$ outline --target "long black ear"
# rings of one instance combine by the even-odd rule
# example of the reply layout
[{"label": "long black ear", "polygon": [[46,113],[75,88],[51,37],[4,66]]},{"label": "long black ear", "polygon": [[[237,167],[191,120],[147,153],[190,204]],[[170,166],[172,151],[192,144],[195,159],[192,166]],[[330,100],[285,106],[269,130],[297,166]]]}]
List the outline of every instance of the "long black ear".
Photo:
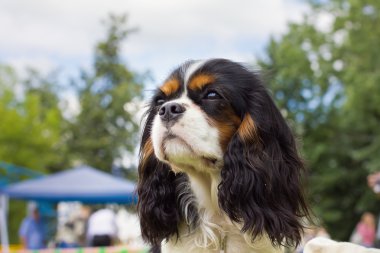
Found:
[{"label": "long black ear", "polygon": [[274,245],[299,245],[303,228],[302,217],[310,217],[302,190],[301,176],[304,169],[304,165],[297,152],[294,138],[288,126],[265,89],[262,85],[258,85],[249,95],[247,109],[240,126],[228,145],[224,158],[224,166],[221,172],[222,180],[218,189],[218,198],[221,207],[233,221],[242,224],[242,232],[247,232],[252,236],[252,240],[266,233]]},{"label": "long black ear", "polygon": [[176,202],[176,176],[167,164],[159,161],[154,154],[152,143],[150,135],[153,116],[149,116],[143,132],[140,151],[140,159],[138,169],[139,174],[138,187],[137,185],[138,201],[137,208],[140,219],[141,230],[143,239],[153,245],[160,245],[161,241],[170,237],[178,233],[178,225],[180,218]]}]

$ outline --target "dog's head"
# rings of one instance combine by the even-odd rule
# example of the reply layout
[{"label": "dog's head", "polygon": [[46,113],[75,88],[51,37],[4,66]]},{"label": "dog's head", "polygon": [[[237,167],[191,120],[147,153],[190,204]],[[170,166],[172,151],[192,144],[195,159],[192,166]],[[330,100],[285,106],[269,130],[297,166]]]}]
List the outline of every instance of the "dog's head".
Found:
[{"label": "dog's head", "polygon": [[176,234],[178,226],[183,217],[181,202],[178,195],[178,186],[184,178],[184,174],[199,173],[211,173],[220,175],[221,180],[218,189],[218,204],[231,220],[242,225],[242,231],[252,235],[252,239],[266,233],[274,244],[292,244],[300,242],[302,227],[301,220],[308,212],[302,192],[301,179],[303,164],[297,153],[295,142],[290,130],[257,75],[241,65],[224,59],[214,59],[206,61],[190,61],[176,69],[158,89],[150,104],[147,114],[146,124],[143,133],[140,154],[138,194],[139,198],[138,208],[140,216],[143,238],[153,244],[157,244],[162,240]]}]

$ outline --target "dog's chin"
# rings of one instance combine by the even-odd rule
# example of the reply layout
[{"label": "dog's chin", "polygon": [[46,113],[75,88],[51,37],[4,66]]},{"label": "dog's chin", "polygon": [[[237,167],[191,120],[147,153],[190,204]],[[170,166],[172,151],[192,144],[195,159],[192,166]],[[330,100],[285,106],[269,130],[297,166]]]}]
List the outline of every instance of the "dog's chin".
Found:
[{"label": "dog's chin", "polygon": [[174,172],[183,172],[188,173],[200,171],[206,172],[207,171],[211,172],[217,170],[221,167],[221,159],[201,152],[193,149],[192,145],[188,143],[185,139],[178,136],[171,134],[169,134],[164,137],[160,146],[161,150],[156,154],[159,159],[164,162],[169,164]]}]

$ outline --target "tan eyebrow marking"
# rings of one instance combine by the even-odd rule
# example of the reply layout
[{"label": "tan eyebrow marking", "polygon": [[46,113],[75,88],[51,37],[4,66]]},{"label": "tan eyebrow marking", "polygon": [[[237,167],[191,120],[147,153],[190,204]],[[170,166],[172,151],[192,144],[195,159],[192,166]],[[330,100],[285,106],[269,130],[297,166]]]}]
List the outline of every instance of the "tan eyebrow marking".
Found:
[{"label": "tan eyebrow marking", "polygon": [[171,79],[167,81],[160,87],[160,90],[167,96],[168,96],[174,93],[179,89],[180,85],[179,81],[176,79]]},{"label": "tan eyebrow marking", "polygon": [[191,79],[189,85],[188,84],[189,89],[196,90],[198,89],[199,90],[203,88],[205,86],[214,82],[215,80],[216,79],[214,75],[208,74],[199,74],[192,78]]}]

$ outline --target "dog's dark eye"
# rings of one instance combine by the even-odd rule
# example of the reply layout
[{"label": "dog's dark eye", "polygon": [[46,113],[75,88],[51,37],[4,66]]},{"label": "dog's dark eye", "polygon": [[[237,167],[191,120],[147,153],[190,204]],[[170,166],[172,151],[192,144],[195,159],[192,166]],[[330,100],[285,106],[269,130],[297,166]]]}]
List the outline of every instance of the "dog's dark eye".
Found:
[{"label": "dog's dark eye", "polygon": [[157,98],[155,101],[156,106],[160,106],[165,103],[165,100],[162,98]]},{"label": "dog's dark eye", "polygon": [[209,100],[216,99],[221,99],[222,97],[215,91],[209,91],[205,94],[204,99],[211,99]]}]

